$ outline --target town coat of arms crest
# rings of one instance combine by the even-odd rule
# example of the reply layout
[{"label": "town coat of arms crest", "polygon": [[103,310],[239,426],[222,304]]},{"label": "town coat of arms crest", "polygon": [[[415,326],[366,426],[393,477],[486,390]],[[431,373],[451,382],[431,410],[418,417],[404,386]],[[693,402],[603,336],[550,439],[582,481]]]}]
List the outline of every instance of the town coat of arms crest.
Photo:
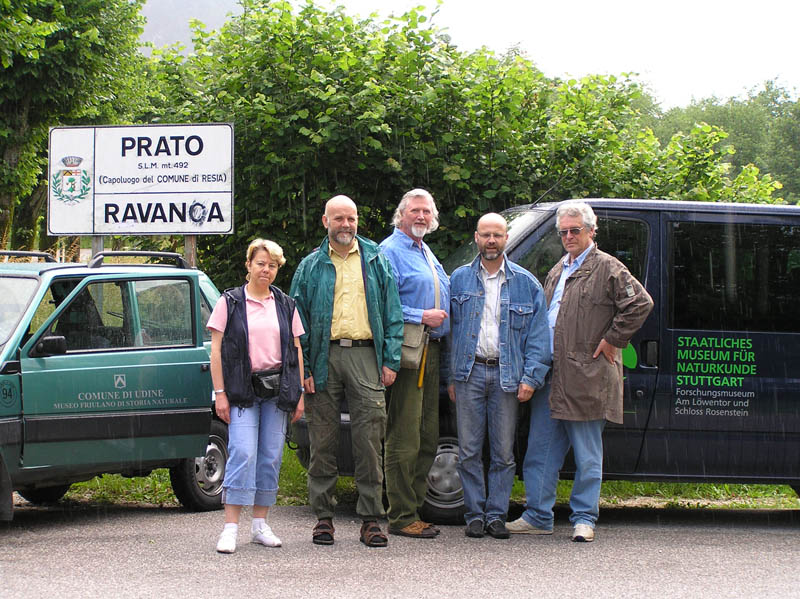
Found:
[{"label": "town coat of arms crest", "polygon": [[81,169],[80,165],[84,158],[77,156],[66,156],[61,159],[61,164],[65,167],[53,174],[51,183],[53,196],[66,204],[74,204],[86,198],[91,188],[91,174],[85,169]]}]

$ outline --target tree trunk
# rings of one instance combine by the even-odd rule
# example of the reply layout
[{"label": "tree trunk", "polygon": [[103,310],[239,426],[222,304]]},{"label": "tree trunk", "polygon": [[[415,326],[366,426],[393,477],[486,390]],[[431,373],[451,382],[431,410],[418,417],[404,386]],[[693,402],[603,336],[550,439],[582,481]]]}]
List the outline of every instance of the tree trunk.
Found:
[{"label": "tree trunk", "polygon": [[20,201],[14,215],[13,226],[11,232],[11,249],[29,250],[33,248],[35,240],[37,228],[37,221],[42,212],[42,207],[47,196],[47,186],[45,182],[41,181],[28,198]]},{"label": "tree trunk", "polygon": [[19,161],[30,134],[28,118],[29,106],[29,98],[23,98],[16,110],[12,110],[5,115],[11,132],[5,139],[2,154],[4,176],[6,183],[0,190],[0,249],[6,249],[14,220],[14,210],[16,198],[15,171],[18,167]]}]

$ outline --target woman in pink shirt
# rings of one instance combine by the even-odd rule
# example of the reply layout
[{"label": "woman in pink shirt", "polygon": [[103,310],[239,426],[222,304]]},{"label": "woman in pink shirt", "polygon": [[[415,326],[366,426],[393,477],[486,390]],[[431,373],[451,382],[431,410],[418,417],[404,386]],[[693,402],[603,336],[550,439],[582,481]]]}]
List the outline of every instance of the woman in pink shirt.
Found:
[{"label": "woman in pink shirt", "polygon": [[239,519],[243,505],[252,505],[252,542],[276,548],[282,544],[266,522],[269,507],[275,503],[287,424],[287,413],[291,413],[293,422],[300,418],[304,410],[302,391],[303,362],[299,339],[304,330],[293,300],[272,284],[285,259],[281,247],[270,240],[256,239],[247,247],[247,284],[226,290],[217,302],[207,325],[212,335],[211,366],[216,412],[220,419],[229,424],[228,458],[223,489],[225,524],[215,549],[222,553],[233,553],[236,548]]}]

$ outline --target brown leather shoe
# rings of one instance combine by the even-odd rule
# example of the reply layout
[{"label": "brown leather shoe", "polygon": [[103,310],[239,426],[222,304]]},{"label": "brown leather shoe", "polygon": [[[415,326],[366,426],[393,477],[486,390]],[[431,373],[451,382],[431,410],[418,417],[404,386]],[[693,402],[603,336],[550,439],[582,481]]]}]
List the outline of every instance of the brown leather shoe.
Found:
[{"label": "brown leather shoe", "polygon": [[438,534],[424,522],[418,520],[400,529],[393,528],[389,527],[389,533],[395,535],[404,536],[414,538],[421,538],[426,539],[435,538]]}]

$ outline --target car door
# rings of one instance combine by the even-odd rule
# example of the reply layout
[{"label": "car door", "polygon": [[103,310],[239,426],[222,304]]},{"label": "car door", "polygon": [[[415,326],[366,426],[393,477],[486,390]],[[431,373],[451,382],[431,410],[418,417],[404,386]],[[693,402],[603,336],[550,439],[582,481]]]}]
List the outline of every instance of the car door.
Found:
[{"label": "car door", "polygon": [[[604,471],[607,475],[632,473],[636,469],[655,391],[658,374],[657,355],[660,323],[653,312],[622,353],[625,379],[623,425],[607,423],[604,435]],[[656,305],[660,302],[660,287],[658,283],[660,242],[658,235],[658,212],[596,207],[598,220],[596,242],[600,249],[618,258],[645,287],[651,295]],[[543,283],[549,270],[565,253],[555,228],[555,213],[551,218],[540,226],[512,250],[510,257],[533,273]],[[564,470],[569,471],[573,466],[568,462]]]},{"label": "car door", "polygon": [[730,209],[704,212],[664,211],[662,227],[666,248],[661,275],[668,289],[662,311],[662,348],[660,359],[662,372],[640,467],[641,473],[686,478],[760,478],[764,480],[800,477],[800,454],[796,449],[800,440],[800,314],[796,303],[800,293],[800,222],[796,217]]},{"label": "car door", "polygon": [[[124,470],[145,467],[150,462],[203,455],[210,426],[210,377],[207,353],[199,336],[197,291],[191,277],[182,276],[106,275],[71,280],[72,290],[64,297],[64,284],[56,290],[63,298],[21,350],[24,423],[23,442],[23,467],[79,466],[91,469],[100,464]],[[64,337],[67,351],[46,356],[36,349],[46,337]]]}]

